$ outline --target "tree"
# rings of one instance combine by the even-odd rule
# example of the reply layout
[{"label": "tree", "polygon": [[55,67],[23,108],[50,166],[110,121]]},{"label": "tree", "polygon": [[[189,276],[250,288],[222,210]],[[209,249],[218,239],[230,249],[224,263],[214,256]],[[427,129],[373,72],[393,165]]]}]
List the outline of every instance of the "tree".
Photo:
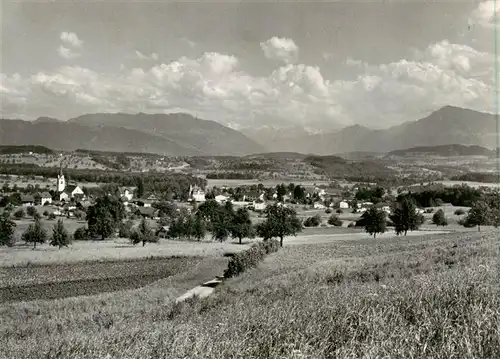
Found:
[{"label": "tree", "polygon": [[125,222],[121,222],[119,225],[119,237],[122,238],[130,238],[131,234],[131,231],[133,226],[133,222],[130,220],[129,220]]},{"label": "tree", "polygon": [[124,217],[125,213],[123,205],[119,200],[111,196],[105,196],[97,199],[96,203],[88,208],[87,217],[89,230],[92,235],[97,235],[101,236],[102,240],[112,235],[118,225]]},{"label": "tree", "polygon": [[206,233],[206,223],[202,218],[198,216],[194,216],[191,233],[192,233],[193,237],[199,241],[205,237]]},{"label": "tree", "polygon": [[29,225],[27,229],[22,235],[22,240],[28,243],[33,243],[33,251],[36,247],[37,243],[45,243],[48,237],[47,232],[43,227],[39,219],[35,219],[35,223]]},{"label": "tree", "polygon": [[157,241],[152,231],[145,218],[143,218],[140,223],[136,231],[133,232],[131,236],[132,243],[135,245],[141,242],[144,247],[147,242],[153,242]]},{"label": "tree", "polygon": [[22,208],[18,209],[18,210],[14,212],[13,216],[17,219],[23,219],[21,218],[25,217],[25,212],[23,208]]},{"label": "tree", "polygon": [[34,218],[38,212],[34,206],[29,206],[26,211],[28,216],[30,216]]},{"label": "tree", "polygon": [[477,226],[480,232],[480,225],[488,225],[491,221],[491,209],[485,201],[480,200],[475,202],[472,206],[465,220],[465,223],[472,227]]},{"label": "tree", "polygon": [[1,214],[0,219],[0,245],[4,246],[2,245],[10,246],[13,244],[14,240],[14,232],[16,225],[10,218],[10,215],[9,211],[5,211]]},{"label": "tree", "polygon": [[59,247],[59,249],[65,246],[67,247],[70,241],[70,237],[67,231],[64,226],[63,222],[60,218],[54,226],[52,235],[50,245]]},{"label": "tree", "polygon": [[281,185],[277,185],[276,188],[277,197],[278,201],[283,201],[283,197],[286,195],[287,191],[287,189],[285,185],[283,184],[279,184]]},{"label": "tree", "polygon": [[304,222],[304,226],[307,227],[315,227],[319,226],[321,222],[321,217],[318,215],[314,215],[316,216],[308,217]]},{"label": "tree", "polygon": [[211,230],[213,238],[222,241],[229,237],[231,233],[230,231],[233,219],[235,214],[233,206],[231,202],[227,201],[224,206],[219,206],[218,210],[216,211],[215,216],[211,222]]},{"label": "tree", "polygon": [[386,215],[385,211],[378,209],[374,206],[371,206],[363,215],[365,219],[365,231],[371,235],[375,238],[377,233],[384,233],[386,229],[387,222],[386,221]]},{"label": "tree", "polygon": [[398,235],[402,233],[406,236],[408,231],[417,230],[423,222],[423,216],[418,214],[416,210],[416,206],[411,198],[406,198],[406,197],[395,203],[390,219],[394,223],[396,234]]},{"label": "tree", "polygon": [[465,214],[465,211],[462,209],[458,209],[453,213],[457,216],[460,216]]},{"label": "tree", "polygon": [[83,240],[90,240],[89,230],[84,227],[80,227],[76,229],[73,235],[73,239],[76,241]]},{"label": "tree", "polygon": [[432,223],[436,224],[438,226],[444,226],[448,225],[447,220],[445,216],[444,211],[441,209],[439,209],[439,210],[435,212],[432,218]]},{"label": "tree", "polygon": [[250,214],[246,208],[240,208],[235,213],[232,218],[232,222],[230,228],[231,237],[239,239],[239,244],[242,244],[242,239],[248,237],[252,237],[252,222],[250,218]]},{"label": "tree", "polygon": [[338,226],[342,226],[342,221],[335,215],[331,215],[327,221],[329,225]]},{"label": "tree", "polygon": [[302,230],[302,225],[296,214],[295,210],[275,203],[266,207],[265,211],[266,215],[266,220],[257,226],[257,233],[266,240],[275,237],[280,237],[280,246],[283,246],[283,237],[291,235],[295,235]]},{"label": "tree", "polygon": [[142,178],[140,176],[137,181],[137,188],[136,195],[138,198],[142,198],[144,195],[145,190],[144,187],[144,182]]}]

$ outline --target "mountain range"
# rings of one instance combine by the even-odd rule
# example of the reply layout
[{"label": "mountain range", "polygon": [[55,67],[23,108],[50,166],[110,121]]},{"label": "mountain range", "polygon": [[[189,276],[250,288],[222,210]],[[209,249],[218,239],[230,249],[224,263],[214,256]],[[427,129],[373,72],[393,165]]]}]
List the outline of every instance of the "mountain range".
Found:
[{"label": "mountain range", "polygon": [[349,126],[334,132],[314,134],[291,135],[285,132],[279,133],[274,132],[268,134],[262,131],[256,134],[255,131],[242,131],[247,136],[267,146],[270,151],[290,151],[304,153],[313,153],[323,155],[350,152],[387,152],[395,150],[421,146],[433,146],[453,144],[476,145],[492,148],[496,148],[496,120],[494,115],[452,106],[446,106],[417,121],[411,121],[385,129],[371,129],[358,125]]},{"label": "mountain range", "polygon": [[185,113],[161,114],[145,114],[105,113],[87,114],[64,121],[46,117],[41,117],[34,121],[0,119],[0,144],[5,145],[40,145],[59,150],[89,149],[98,151],[156,153],[167,156],[238,156],[270,152],[289,152],[324,155],[347,153],[382,153],[415,147],[459,144],[496,148],[496,120],[494,115],[452,106],[446,106],[421,119],[385,129],[372,129],[358,125],[349,126],[332,132],[312,133],[308,130],[295,126],[280,129],[272,126],[256,129],[247,128],[237,131],[213,121],[199,119]]},{"label": "mountain range", "polygon": [[172,114],[116,114],[98,113],[80,116],[64,122],[55,119],[44,117],[31,122],[19,120],[0,120],[0,144],[5,145],[40,145],[59,150],[87,149],[100,151],[155,153],[167,156],[233,155],[237,156],[266,151],[264,147],[240,133],[213,121],[205,121],[184,113]]}]

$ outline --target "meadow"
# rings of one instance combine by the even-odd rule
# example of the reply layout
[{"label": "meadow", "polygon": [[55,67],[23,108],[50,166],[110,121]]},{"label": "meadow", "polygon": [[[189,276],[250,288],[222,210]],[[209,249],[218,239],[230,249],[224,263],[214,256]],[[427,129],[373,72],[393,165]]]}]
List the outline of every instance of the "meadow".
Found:
[{"label": "meadow", "polygon": [[138,289],[83,297],[1,304],[0,344],[4,358],[174,358],[470,358],[500,358],[500,288],[498,284],[498,248],[497,231],[484,232],[456,233],[370,239],[338,240],[323,243],[286,245],[278,252],[269,256],[258,266],[237,277],[227,280],[210,297],[174,304],[174,298],[208,272],[217,258],[207,256],[185,271],[157,281]]}]

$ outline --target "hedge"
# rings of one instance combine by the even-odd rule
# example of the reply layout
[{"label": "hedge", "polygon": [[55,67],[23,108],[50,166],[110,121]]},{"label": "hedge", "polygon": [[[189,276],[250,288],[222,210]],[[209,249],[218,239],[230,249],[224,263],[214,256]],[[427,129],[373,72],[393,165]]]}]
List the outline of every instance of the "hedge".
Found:
[{"label": "hedge", "polygon": [[228,268],[224,272],[224,277],[229,278],[234,277],[242,273],[248,269],[254,267],[261,261],[262,261],[267,254],[275,252],[280,248],[280,244],[278,240],[270,240],[264,241],[253,245],[248,249],[244,251],[234,254],[230,260],[228,264]]}]

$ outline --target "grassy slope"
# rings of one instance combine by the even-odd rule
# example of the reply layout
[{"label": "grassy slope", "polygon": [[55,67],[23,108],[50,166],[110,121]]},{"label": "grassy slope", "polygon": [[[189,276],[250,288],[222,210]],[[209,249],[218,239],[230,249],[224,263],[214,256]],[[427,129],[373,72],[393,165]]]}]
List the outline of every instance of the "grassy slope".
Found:
[{"label": "grassy slope", "polygon": [[212,297],[179,305],[172,305],[173,293],[164,287],[176,288],[183,279],[181,275],[142,290],[103,295],[98,298],[79,298],[68,300],[11,304],[3,306],[0,345],[5,351],[6,358],[89,358],[309,358],[408,357],[419,358],[500,358],[500,297],[497,279],[498,250],[495,233],[486,234],[470,233],[380,240],[340,241],[319,245],[290,246],[269,257],[257,268],[227,282]]}]

